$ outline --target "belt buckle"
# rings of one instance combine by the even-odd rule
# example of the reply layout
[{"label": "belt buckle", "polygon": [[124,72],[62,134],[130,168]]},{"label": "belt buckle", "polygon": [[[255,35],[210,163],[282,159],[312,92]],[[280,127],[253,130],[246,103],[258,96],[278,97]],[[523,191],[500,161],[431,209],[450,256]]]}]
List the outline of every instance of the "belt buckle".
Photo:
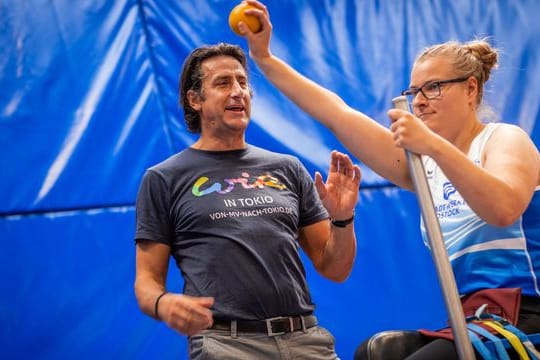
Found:
[{"label": "belt buckle", "polygon": [[278,316],[280,317],[269,318],[264,320],[266,324],[267,332],[268,336],[276,336],[285,334],[288,331],[274,332],[272,328],[272,323],[273,321],[282,320],[288,320],[289,322],[289,332],[293,332],[294,328],[293,317],[286,317]]}]

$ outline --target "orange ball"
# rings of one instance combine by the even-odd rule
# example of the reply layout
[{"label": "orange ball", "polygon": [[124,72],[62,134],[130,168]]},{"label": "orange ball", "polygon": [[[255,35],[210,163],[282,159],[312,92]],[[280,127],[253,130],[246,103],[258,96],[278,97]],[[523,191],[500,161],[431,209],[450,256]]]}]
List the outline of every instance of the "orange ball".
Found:
[{"label": "orange ball", "polygon": [[241,21],[245,23],[249,28],[253,32],[258,32],[261,28],[261,24],[258,18],[254,16],[244,14],[245,10],[252,9],[256,9],[256,7],[245,3],[241,3],[232,9],[229,15],[229,25],[236,34],[241,35],[241,34],[238,28],[238,23]]}]

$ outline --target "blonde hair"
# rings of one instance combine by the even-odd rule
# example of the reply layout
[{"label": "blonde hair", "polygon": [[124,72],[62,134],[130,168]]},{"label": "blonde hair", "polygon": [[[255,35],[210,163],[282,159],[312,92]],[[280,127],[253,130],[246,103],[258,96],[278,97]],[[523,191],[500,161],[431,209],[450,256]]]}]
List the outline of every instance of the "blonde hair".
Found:
[{"label": "blonde hair", "polygon": [[477,79],[478,87],[477,106],[482,103],[484,92],[484,84],[489,80],[492,69],[497,67],[499,51],[491,46],[484,37],[483,39],[477,39],[463,43],[456,41],[450,41],[432,46],[423,50],[416,58],[415,64],[423,61],[429,58],[440,57],[444,57],[450,60],[458,76],[473,76]]}]

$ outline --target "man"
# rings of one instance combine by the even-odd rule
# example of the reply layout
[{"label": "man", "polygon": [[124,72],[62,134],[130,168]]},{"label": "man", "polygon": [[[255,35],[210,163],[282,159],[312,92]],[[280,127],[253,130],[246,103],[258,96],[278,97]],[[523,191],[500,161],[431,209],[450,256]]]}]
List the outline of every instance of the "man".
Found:
[{"label": "man", "polygon": [[[251,92],[248,81],[246,57],[241,47],[226,44],[200,47],[192,52],[184,63],[180,84],[180,100],[188,129],[201,135],[193,145],[148,170],[143,178],[137,199],[136,270],[135,292],[141,310],[148,315],[163,321],[171,328],[188,336],[190,359],[265,359],[288,358],[335,359],[334,339],[323,327],[318,327],[298,248],[299,244],[322,276],[335,281],[343,281],[348,277],[354,261],[356,246],[353,224],[354,210],[358,197],[361,170],[344,154],[333,151],[327,183],[317,172],[314,183],[296,157],[271,152],[245,143],[245,132],[251,116]],[[166,292],[166,279],[169,259],[172,254],[185,280],[183,295]]]}]

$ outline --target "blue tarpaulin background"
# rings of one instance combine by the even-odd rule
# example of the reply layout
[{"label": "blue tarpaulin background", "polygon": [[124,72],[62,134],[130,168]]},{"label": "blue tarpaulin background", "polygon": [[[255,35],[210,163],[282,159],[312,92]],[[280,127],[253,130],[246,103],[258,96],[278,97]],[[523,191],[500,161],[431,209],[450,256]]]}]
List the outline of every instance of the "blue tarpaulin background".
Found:
[{"label": "blue tarpaulin background", "polygon": [[[247,49],[245,41],[228,28],[228,14],[237,1],[78,0],[0,0],[0,245],[0,358],[5,359],[157,359],[184,359],[187,353],[185,338],[139,312],[133,292],[134,268],[134,201],[143,170],[191,144],[195,138],[187,132],[177,102],[177,76],[186,55],[195,47],[224,41],[238,44]],[[274,27],[272,51],[306,75],[341,95],[347,102],[387,125],[386,113],[392,98],[408,85],[408,77],[415,54],[425,46],[453,39],[463,41],[486,36],[501,50],[500,67],[486,88],[486,101],[504,122],[519,124],[539,143],[540,75],[540,2],[533,0],[512,1],[468,0],[446,1],[410,0],[267,0]],[[362,166],[363,178],[356,220],[358,254],[352,275],[344,284],[334,284],[318,276],[308,261],[306,268],[320,323],[334,333],[339,356],[350,360],[358,343],[379,330],[444,326],[447,317],[432,261],[419,236],[419,212],[414,194],[396,188]],[[331,149],[345,150],[332,134],[299,110],[271,86],[250,61],[252,84],[255,92],[252,121],[246,137],[250,143],[298,156],[312,174],[317,170],[326,173]],[[170,267],[169,288],[179,292],[182,285],[178,270]]]}]

